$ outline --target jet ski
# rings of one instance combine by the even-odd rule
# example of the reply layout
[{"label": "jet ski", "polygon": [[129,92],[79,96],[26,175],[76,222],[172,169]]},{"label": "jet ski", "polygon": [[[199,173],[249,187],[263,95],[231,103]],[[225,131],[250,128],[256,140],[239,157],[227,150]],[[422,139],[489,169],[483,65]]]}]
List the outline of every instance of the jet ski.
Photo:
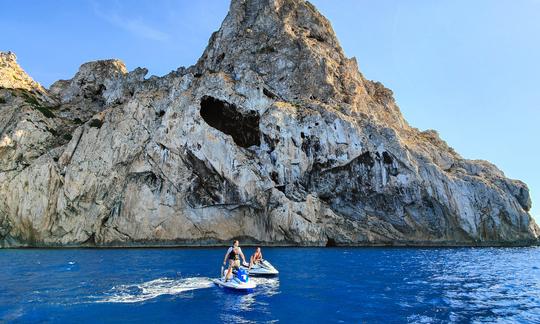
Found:
[{"label": "jet ski", "polygon": [[266,260],[262,260],[257,264],[253,265],[249,271],[247,266],[242,264],[241,269],[249,272],[250,275],[255,276],[275,276],[279,274],[279,272],[271,263]]},{"label": "jet ski", "polygon": [[253,289],[258,285],[249,279],[249,275],[247,271],[242,268],[232,274],[229,280],[225,281],[226,270],[224,271],[222,267],[222,274],[221,278],[212,280],[217,286],[224,288],[232,289],[240,291],[249,291]]}]

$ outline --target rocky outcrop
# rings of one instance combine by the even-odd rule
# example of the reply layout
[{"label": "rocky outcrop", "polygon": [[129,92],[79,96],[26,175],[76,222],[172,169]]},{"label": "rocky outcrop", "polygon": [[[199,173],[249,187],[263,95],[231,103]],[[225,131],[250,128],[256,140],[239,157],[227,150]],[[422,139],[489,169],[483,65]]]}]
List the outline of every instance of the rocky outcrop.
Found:
[{"label": "rocky outcrop", "polygon": [[11,52],[0,52],[0,88],[19,89],[30,91],[35,91],[36,94],[43,95],[46,93],[45,89],[38,83],[34,81],[31,77],[27,75],[17,63],[17,58],[15,54]]},{"label": "rocky outcrop", "polygon": [[47,91],[33,81],[18,67],[12,54],[1,54],[0,83],[0,246],[83,246],[180,245],[220,244],[237,237],[246,242],[282,245],[486,245],[538,243],[540,230],[528,213],[532,205],[526,184],[508,178],[489,162],[464,160],[432,131],[422,132],[409,126],[396,106],[391,91],[379,83],[367,80],[358,70],[356,60],[346,58],[328,21],[308,2],[301,0],[232,0],[230,11],[218,32],[214,33],[201,59],[193,67],[181,68],[163,77],[145,78],[147,71],[139,68],[129,73],[119,60],[84,63],[73,79],[58,81]]}]

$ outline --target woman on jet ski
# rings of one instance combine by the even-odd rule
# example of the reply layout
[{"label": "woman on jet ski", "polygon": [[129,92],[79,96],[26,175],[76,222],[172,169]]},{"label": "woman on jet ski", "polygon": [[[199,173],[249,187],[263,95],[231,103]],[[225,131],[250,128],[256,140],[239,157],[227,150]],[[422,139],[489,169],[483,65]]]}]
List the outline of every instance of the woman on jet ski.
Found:
[{"label": "woman on jet ski", "polygon": [[257,247],[256,252],[251,256],[250,260],[250,264],[248,270],[251,270],[252,266],[259,263],[259,262],[263,260],[261,249],[260,247]]},{"label": "woman on jet ski", "polygon": [[225,282],[227,281],[229,277],[232,272],[233,267],[238,270],[240,266],[240,264],[239,255],[242,259],[244,264],[245,262],[246,264],[246,260],[239,245],[239,242],[240,241],[236,240],[233,242],[233,246],[228,249],[226,254],[224,258],[223,265],[224,267],[226,265],[226,261],[228,258],[229,262],[229,266],[225,278]]}]

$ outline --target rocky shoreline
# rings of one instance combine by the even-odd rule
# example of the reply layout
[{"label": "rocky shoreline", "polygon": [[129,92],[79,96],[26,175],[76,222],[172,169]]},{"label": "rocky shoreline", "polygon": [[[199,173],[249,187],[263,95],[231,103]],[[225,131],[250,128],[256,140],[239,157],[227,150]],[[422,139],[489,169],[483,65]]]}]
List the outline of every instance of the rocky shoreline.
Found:
[{"label": "rocky shoreline", "polygon": [[[248,241],[246,244],[242,244],[242,247],[253,248],[257,247],[272,248],[349,248],[359,249],[368,248],[404,248],[421,249],[425,248],[432,249],[457,248],[515,248],[540,247],[540,243],[536,241],[512,242],[508,243],[494,242],[478,242],[474,243],[468,242],[463,243],[455,242],[412,242],[408,243],[400,242],[394,242],[386,244],[382,243],[364,244],[350,244],[350,243],[335,245],[300,245],[293,243],[260,242],[260,243]],[[138,242],[102,245],[83,245],[79,244],[69,245],[41,245],[37,244],[25,246],[20,244],[16,245],[2,247],[5,249],[53,250],[74,249],[94,249],[98,250],[103,249],[184,249],[225,248],[231,246],[230,242],[210,242],[198,241],[196,242]]]}]

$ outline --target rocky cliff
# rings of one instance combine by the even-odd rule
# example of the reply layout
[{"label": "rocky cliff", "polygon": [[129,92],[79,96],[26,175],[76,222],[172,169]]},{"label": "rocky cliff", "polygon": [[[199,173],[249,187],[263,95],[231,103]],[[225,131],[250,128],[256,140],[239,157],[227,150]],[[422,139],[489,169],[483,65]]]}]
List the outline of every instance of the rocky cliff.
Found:
[{"label": "rocky cliff", "polygon": [[128,72],[122,62],[114,60],[85,63],[71,80],[60,80],[46,90],[30,78],[18,65],[12,53],[0,54],[0,246],[76,246],[191,245],[219,244],[239,237],[245,242],[287,245],[485,245],[538,243],[540,230],[528,213],[532,203],[525,183],[509,179],[489,162],[464,160],[432,131],[422,132],[406,124],[390,92],[380,83],[367,80],[359,71],[355,59],[346,58],[329,23],[309,2],[302,0],[233,0],[227,17],[196,64],[161,77],[146,78],[145,68]]}]

